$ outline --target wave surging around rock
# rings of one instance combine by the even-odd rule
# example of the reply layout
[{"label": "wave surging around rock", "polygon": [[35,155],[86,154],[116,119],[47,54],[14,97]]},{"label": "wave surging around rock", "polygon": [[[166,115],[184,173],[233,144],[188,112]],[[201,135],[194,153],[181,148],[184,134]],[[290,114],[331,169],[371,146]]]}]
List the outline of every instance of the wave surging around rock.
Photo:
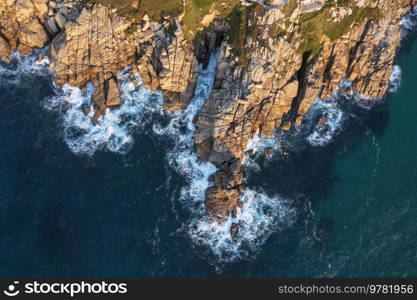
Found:
[{"label": "wave surging around rock", "polygon": [[309,117],[320,115],[322,119],[318,121],[314,127],[312,132],[306,139],[310,145],[315,146],[324,146],[330,143],[333,139],[341,130],[345,119],[345,114],[339,105],[336,99],[327,100],[317,99],[314,103],[309,113]]},{"label": "wave surging around rock", "polygon": [[19,86],[23,84],[23,79],[32,76],[43,77],[47,77],[51,76],[48,66],[48,59],[41,56],[44,50],[38,50],[28,55],[23,55],[18,52],[15,52],[12,54],[10,62],[6,63],[0,61],[0,85],[6,85]]},{"label": "wave surging around rock", "polygon": [[73,153],[91,156],[96,152],[100,150],[104,150],[124,154],[130,148],[134,141],[133,136],[133,131],[142,128],[152,120],[152,115],[159,112],[162,108],[162,96],[158,94],[145,89],[137,77],[137,85],[131,81],[127,69],[122,71],[118,75],[118,79],[121,87],[122,95],[122,104],[116,108],[107,109],[107,113],[95,121],[93,120],[94,112],[94,108],[91,104],[91,96],[94,91],[94,87],[89,83],[86,91],[82,91],[78,88],[65,85],[62,90],[57,90],[58,95],[46,99],[45,104],[45,108],[52,110],[59,109],[63,111],[62,118],[62,124],[64,139],[70,149]]},{"label": "wave surging around rock", "polygon": [[[245,259],[256,253],[269,237],[270,235],[290,226],[295,221],[296,215],[295,210],[291,209],[288,201],[278,196],[268,196],[265,192],[246,189],[241,198],[241,202],[245,205],[243,209],[238,208],[236,218],[229,217],[224,223],[218,223],[205,216],[194,218],[189,225],[190,235],[193,240],[198,244],[205,246],[209,246],[220,262],[229,262],[241,259]],[[232,237],[230,233],[230,227],[237,222],[240,226],[238,236]]]}]

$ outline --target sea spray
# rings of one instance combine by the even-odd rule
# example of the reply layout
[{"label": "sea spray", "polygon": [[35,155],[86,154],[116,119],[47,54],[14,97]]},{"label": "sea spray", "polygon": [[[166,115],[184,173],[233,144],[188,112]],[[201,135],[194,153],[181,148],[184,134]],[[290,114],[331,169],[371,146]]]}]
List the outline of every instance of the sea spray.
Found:
[{"label": "sea spray", "polygon": [[[191,218],[186,227],[188,235],[195,243],[209,248],[215,256],[217,262],[228,262],[245,257],[258,249],[273,231],[281,226],[286,226],[292,222],[294,214],[289,208],[286,201],[276,196],[271,198],[261,191],[245,190],[241,200],[244,205],[243,209],[238,209],[237,217],[233,221],[230,217],[226,222],[218,223],[208,217],[204,207],[205,191],[210,186],[209,177],[215,173],[217,168],[209,162],[203,162],[199,160],[194,148],[194,138],[195,130],[194,119],[202,106],[211,93],[217,61],[218,53],[214,53],[211,57],[208,68],[200,73],[198,80],[195,94],[188,108],[183,111],[171,112],[162,112],[169,117],[168,125],[154,123],[154,133],[174,140],[174,148],[167,155],[167,161],[176,171],[186,179],[186,184],[180,191],[180,201],[191,211]],[[239,222],[240,228],[238,236],[234,239],[230,236],[230,229],[233,222]],[[266,144],[252,141],[250,147],[256,148]],[[269,146],[275,148],[279,146],[272,138]]]},{"label": "sea spray", "polygon": [[[346,121],[351,117],[355,117],[356,113],[354,111],[356,107],[362,110],[369,110],[378,105],[384,103],[385,97],[376,98],[372,98],[356,92],[352,88],[352,81],[344,80],[329,99],[325,99],[317,98],[307,114],[304,121],[304,125],[309,133],[306,139],[309,144],[314,147],[321,146],[325,146],[332,142],[337,135],[341,132]],[[389,87],[391,92],[397,89],[400,83],[401,73],[400,68],[395,66],[391,78]]]},{"label": "sea spray", "polygon": [[168,124],[155,123],[153,127],[154,133],[162,137],[169,139],[173,142],[173,149],[167,152],[167,161],[176,171],[186,179],[186,185],[181,191],[181,200],[184,204],[192,206],[197,203],[200,207],[203,204],[205,196],[205,191],[209,186],[209,177],[216,172],[216,167],[212,164],[208,162],[201,162],[198,158],[194,148],[194,136],[195,130],[194,119],[204,102],[210,95],[214,79],[214,74],[217,62],[218,53],[215,53],[211,56],[209,64],[206,70],[202,70],[198,78],[195,94],[190,104],[185,110],[173,112],[160,112],[169,119]]},{"label": "sea spray", "polygon": [[324,146],[330,143],[337,134],[341,131],[345,118],[345,114],[341,108],[336,98],[332,98],[328,100],[325,100],[318,98],[313,104],[306,118],[312,120],[317,120],[321,116],[325,117],[324,118],[322,123],[313,125],[313,131],[308,135],[306,139],[309,144],[313,146]]},{"label": "sea spray", "polygon": [[389,92],[393,93],[397,91],[398,91],[399,88],[401,84],[401,78],[402,72],[400,66],[396,65],[393,68],[389,81]]},{"label": "sea spray", "polygon": [[[62,88],[54,86],[55,95],[45,98],[42,103],[45,110],[60,112],[60,120],[63,138],[72,152],[76,154],[92,155],[99,150],[104,150],[121,153],[125,153],[133,143],[133,129],[142,128],[152,120],[150,116],[162,110],[162,97],[161,93],[152,92],[144,88],[139,77],[136,77],[137,85],[130,80],[128,67],[117,74],[120,85],[122,101],[121,107],[107,109],[106,114],[93,123],[94,109],[91,105],[91,98],[94,88],[91,84],[87,84],[87,89],[83,91],[77,87],[66,85]],[[43,77],[52,82],[53,78],[49,68],[48,58],[44,56],[46,49],[39,49],[27,55],[23,55],[17,52],[13,53],[10,62],[0,62],[0,85],[19,86],[30,84],[31,80],[26,80],[35,77]],[[89,114],[85,116],[84,111],[87,106],[91,106]]]},{"label": "sea spray", "polygon": [[27,78],[31,76],[43,77],[47,77],[51,76],[48,66],[48,59],[45,57],[43,57],[44,49],[35,51],[28,55],[23,55],[17,52],[13,52],[11,57],[10,62],[5,63],[0,60],[0,85],[5,85],[20,86],[25,81],[21,79]]},{"label": "sea spray", "polygon": [[285,139],[283,135],[277,129],[272,136],[267,138],[263,137],[257,131],[252,139],[250,139],[246,148],[243,161],[243,166],[248,170],[258,172],[262,169],[259,164],[260,157],[268,157],[266,158],[271,159],[275,156],[283,151],[282,147],[282,143]]},{"label": "sea spray", "polygon": [[[139,77],[136,78],[137,84],[134,84],[130,79],[128,68],[118,73],[118,78],[121,91],[122,104],[116,108],[107,109],[105,114],[96,121],[92,121],[94,114],[94,108],[91,104],[91,97],[95,87],[88,83],[86,91],[82,91],[78,88],[65,85],[62,90],[58,89],[55,96],[45,99],[44,104],[45,108],[52,110],[62,110],[62,126],[64,139],[71,151],[76,154],[80,154],[92,156],[96,151],[103,150],[122,154],[127,152],[134,141],[132,135],[134,129],[137,130],[145,127],[152,119],[152,115],[158,113],[162,108],[162,94],[148,91],[142,84]],[[85,107],[90,107],[89,114],[85,114]]]},{"label": "sea spray", "polygon": [[[236,218],[229,217],[227,221],[220,223],[215,222],[206,216],[202,216],[198,218],[194,218],[189,226],[191,236],[196,243],[205,246],[209,246],[220,262],[229,262],[247,258],[258,251],[271,234],[289,226],[293,223],[296,218],[296,214],[295,210],[291,209],[288,201],[280,197],[276,196],[270,197],[265,192],[246,189],[243,194],[240,200],[243,204],[243,209],[238,208]],[[230,228],[233,222],[239,223],[240,227],[239,232],[236,238],[232,238],[230,234]]]}]

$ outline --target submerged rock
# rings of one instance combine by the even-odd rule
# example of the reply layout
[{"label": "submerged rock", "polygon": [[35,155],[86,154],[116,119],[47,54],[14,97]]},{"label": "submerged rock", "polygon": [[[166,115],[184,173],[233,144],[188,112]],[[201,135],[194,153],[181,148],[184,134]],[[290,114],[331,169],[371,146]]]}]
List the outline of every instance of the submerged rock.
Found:
[{"label": "submerged rock", "polygon": [[240,227],[240,224],[239,223],[235,223],[231,226],[230,230],[230,234],[233,239],[236,239],[238,235]]}]

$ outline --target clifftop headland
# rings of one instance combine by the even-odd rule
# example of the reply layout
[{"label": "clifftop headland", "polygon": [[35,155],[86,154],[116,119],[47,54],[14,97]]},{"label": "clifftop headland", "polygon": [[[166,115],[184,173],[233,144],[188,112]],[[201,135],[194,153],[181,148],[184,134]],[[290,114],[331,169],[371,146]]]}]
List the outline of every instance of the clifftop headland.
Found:
[{"label": "clifftop headland", "polygon": [[[130,65],[133,79],[135,74],[139,74],[145,87],[151,90],[161,90],[164,96],[164,109],[177,110],[186,108],[193,97],[199,72],[207,66],[211,54],[216,50],[219,54],[212,92],[196,117],[195,147],[200,159],[215,164],[217,171],[211,179],[213,185],[207,189],[205,203],[208,214],[219,223],[235,215],[241,204],[239,200],[244,189],[242,162],[249,141],[257,134],[263,137],[270,137],[276,129],[289,130],[300,125],[315,100],[331,98],[345,82],[343,93],[358,94],[368,103],[385,96],[395,57],[401,40],[401,18],[412,10],[417,0],[260,0],[256,1],[232,0],[137,0],[133,1],[87,0],[0,0],[0,58],[8,62],[14,50],[26,54],[37,48],[49,47],[47,54],[57,86],[69,85],[84,88],[91,82],[95,88],[89,109],[94,111],[94,119],[98,119],[110,108],[121,104],[120,89],[116,74],[120,70]],[[232,226],[232,234],[237,234],[239,226]],[[323,122],[324,115],[317,122]]]}]

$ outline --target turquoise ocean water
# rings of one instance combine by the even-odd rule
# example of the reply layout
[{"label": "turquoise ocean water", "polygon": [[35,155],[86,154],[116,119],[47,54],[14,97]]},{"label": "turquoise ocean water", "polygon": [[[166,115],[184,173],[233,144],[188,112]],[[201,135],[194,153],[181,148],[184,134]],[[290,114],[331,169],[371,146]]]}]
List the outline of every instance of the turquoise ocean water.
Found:
[{"label": "turquoise ocean water", "polygon": [[248,209],[239,216],[244,227],[237,242],[231,242],[227,236],[227,226],[215,226],[205,219],[202,207],[202,198],[208,177],[214,170],[212,165],[199,163],[192,150],[193,118],[210,91],[211,79],[210,69],[201,75],[198,92],[191,106],[186,112],[168,114],[161,111],[161,97],[129,83],[122,72],[125,105],[94,126],[79,112],[89,95],[68,87],[58,92],[44,67],[35,63],[36,56],[27,58],[16,56],[11,64],[0,63],[0,276],[62,276],[227,277],[368,276],[417,276],[417,40],[411,34],[404,42],[396,63],[402,71],[400,87],[388,95],[386,101],[369,110],[342,99],[323,109],[327,110],[334,127],[329,139],[319,145],[311,142],[311,132],[295,134],[278,133],[275,139],[253,143],[256,150],[266,144],[277,148],[276,155],[269,161],[262,158],[247,160],[248,188],[244,197]]}]

